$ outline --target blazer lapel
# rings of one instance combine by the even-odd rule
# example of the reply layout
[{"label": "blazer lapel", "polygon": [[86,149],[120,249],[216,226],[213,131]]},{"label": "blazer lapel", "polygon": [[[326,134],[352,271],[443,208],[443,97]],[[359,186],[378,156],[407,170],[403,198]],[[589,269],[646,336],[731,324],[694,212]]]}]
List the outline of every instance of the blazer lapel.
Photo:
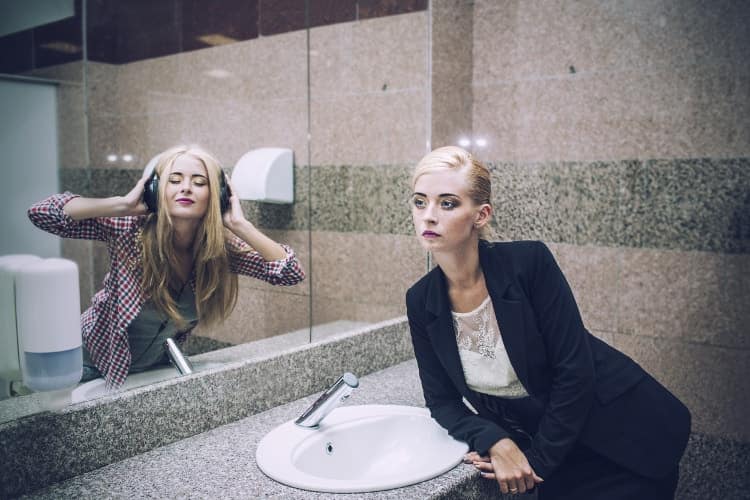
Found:
[{"label": "blazer lapel", "polygon": [[490,248],[485,244],[480,243],[479,249],[480,253],[480,263],[484,273],[486,285],[492,301],[501,336],[512,366],[519,380],[528,392],[528,377],[525,334],[523,316],[523,303],[519,300],[512,300],[503,298],[507,289],[511,284],[510,279],[499,264],[492,257]]},{"label": "blazer lapel", "polygon": [[432,281],[427,288],[428,292],[426,303],[426,309],[432,316],[432,321],[428,322],[426,328],[436,352],[437,356],[459,392],[465,395],[470,392],[466,384],[455,338],[450,304],[443,274],[439,267],[433,270]]}]

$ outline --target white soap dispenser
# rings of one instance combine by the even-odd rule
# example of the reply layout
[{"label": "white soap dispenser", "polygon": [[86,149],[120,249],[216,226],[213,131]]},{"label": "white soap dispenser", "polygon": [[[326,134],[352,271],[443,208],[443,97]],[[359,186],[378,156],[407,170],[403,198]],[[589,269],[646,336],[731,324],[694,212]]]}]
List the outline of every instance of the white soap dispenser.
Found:
[{"label": "white soap dispenser", "polygon": [[76,263],[66,259],[50,258],[26,266],[16,272],[16,312],[20,347],[22,352],[21,361],[24,385],[35,391],[51,391],[76,386],[82,375],[82,359],[78,270]]},{"label": "white soap dispenser", "polygon": [[43,260],[38,256],[26,254],[0,255],[0,399],[5,399],[11,396],[11,385],[15,382],[20,382],[22,378],[18,340],[15,292],[15,272],[23,267]]}]

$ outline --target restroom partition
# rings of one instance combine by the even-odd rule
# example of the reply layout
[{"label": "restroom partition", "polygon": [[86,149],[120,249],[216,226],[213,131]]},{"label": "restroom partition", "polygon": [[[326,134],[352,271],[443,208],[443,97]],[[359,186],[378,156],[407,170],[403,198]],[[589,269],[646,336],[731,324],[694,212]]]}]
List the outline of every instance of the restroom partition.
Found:
[{"label": "restroom partition", "polygon": [[57,89],[56,83],[35,78],[11,77],[0,76],[0,112],[4,118],[0,122],[0,149],[3,153],[2,178],[0,190],[0,255],[28,253],[46,257],[60,257],[59,238],[39,230],[28,222],[26,210],[34,202],[59,190],[58,172]]}]

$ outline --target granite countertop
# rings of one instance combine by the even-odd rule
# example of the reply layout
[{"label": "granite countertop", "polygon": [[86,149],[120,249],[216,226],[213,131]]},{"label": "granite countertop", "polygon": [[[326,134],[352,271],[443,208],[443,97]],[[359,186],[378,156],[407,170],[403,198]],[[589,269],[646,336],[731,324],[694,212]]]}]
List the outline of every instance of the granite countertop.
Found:
[{"label": "granite countertop", "polygon": [[[472,466],[461,464],[448,472],[431,480],[407,487],[379,492],[350,494],[315,493],[292,488],[273,481],[262,473],[255,462],[255,450],[260,439],[273,428],[300,415],[317,398],[315,394],[187,438],[58,483],[37,491],[22,498],[131,498],[136,497],[179,498],[250,498],[317,499],[337,497],[379,499],[428,498],[500,498],[497,486],[489,481],[481,480]],[[360,378],[360,386],[348,400],[347,405],[370,404],[394,404],[424,407],[416,362],[410,360]]]}]

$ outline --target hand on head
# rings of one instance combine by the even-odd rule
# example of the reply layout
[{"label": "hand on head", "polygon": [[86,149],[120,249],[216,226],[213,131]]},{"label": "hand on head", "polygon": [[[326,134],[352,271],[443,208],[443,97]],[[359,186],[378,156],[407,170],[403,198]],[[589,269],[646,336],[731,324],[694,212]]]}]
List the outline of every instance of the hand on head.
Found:
[{"label": "hand on head", "polygon": [[146,175],[140,178],[132,190],[122,197],[125,207],[125,215],[130,215],[134,216],[139,215],[144,215],[148,213],[148,208],[143,200],[144,188],[146,181],[150,176]]},{"label": "hand on head", "polygon": [[471,460],[475,466],[481,473],[484,478],[497,480],[502,493],[507,494],[524,493],[534,488],[535,484],[543,481],[532,469],[525,455],[510,438],[503,438],[490,448],[488,457],[483,457],[474,452],[468,453],[464,461]]},{"label": "hand on head", "polygon": [[233,228],[237,227],[244,222],[247,222],[242,209],[239,197],[235,194],[236,191],[228,175],[225,178],[230,193],[229,202],[229,207],[222,215],[222,220],[225,227],[234,232]]}]

